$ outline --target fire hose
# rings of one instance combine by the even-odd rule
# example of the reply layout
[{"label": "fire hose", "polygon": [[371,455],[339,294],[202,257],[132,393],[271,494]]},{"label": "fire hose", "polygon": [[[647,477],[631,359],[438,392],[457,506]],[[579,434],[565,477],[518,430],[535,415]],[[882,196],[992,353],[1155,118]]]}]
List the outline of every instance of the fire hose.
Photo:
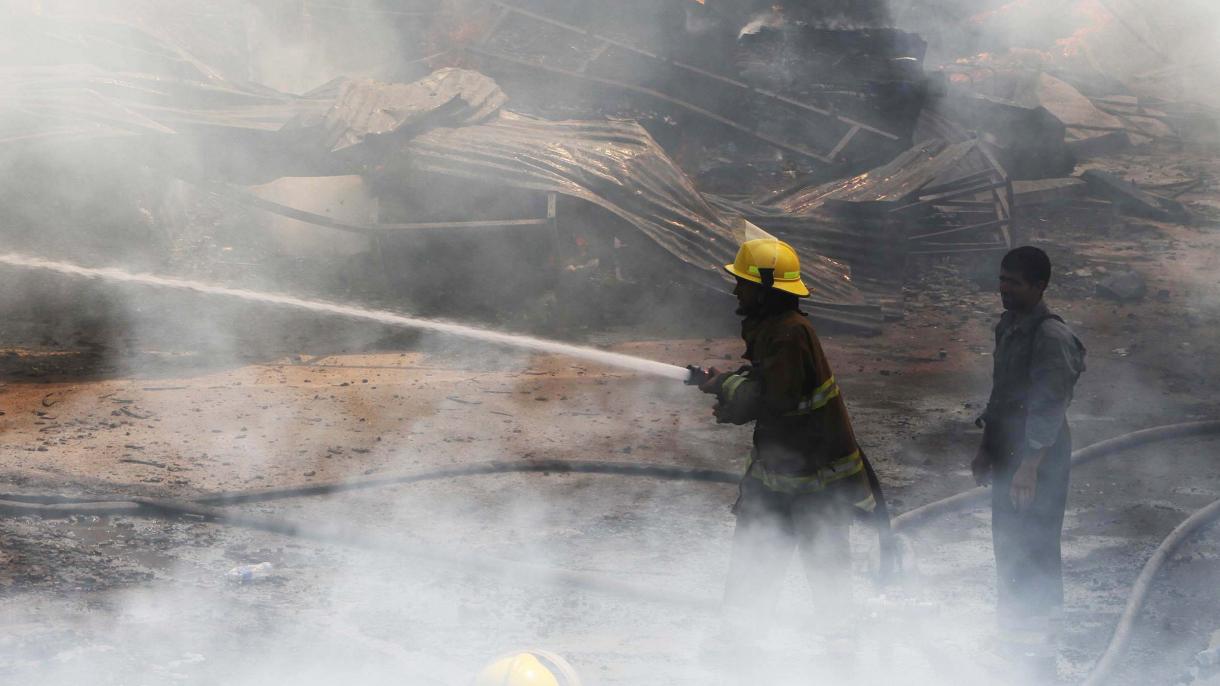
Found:
[{"label": "fire hose", "polygon": [[[204,495],[189,501],[139,497],[117,498],[80,498],[52,495],[0,494],[0,513],[49,516],[126,514],[159,516],[194,515],[219,523],[326,542],[339,542],[363,548],[392,549],[428,561],[503,574],[509,571],[509,578],[596,591],[713,612],[720,607],[717,601],[643,587],[603,576],[450,552],[441,552],[417,546],[404,549],[399,541],[333,526],[307,525],[280,518],[233,512],[212,505],[261,502],[470,476],[511,473],[571,473],[604,474],[653,479],[728,484],[738,483],[740,475],[727,471],[651,464],[574,460],[542,460],[534,461],[496,461],[410,474],[338,482]],[[1166,537],[1143,568],[1108,645],[1084,684],[1098,686],[1112,673],[1130,641],[1132,630],[1160,569],[1183,542],[1220,518],[1220,499],[1193,514]],[[1213,420],[1153,427],[1099,442],[1073,452],[1072,461],[1074,468],[1139,446],[1172,439],[1220,435],[1220,421]],[[979,504],[987,490],[980,487],[914,509],[892,520],[894,531],[908,530],[935,517]]]},{"label": "fire hose", "polygon": [[1154,578],[1177,548],[1188,539],[1220,518],[1220,499],[1198,510],[1174,529],[1160,544],[1146,563],[1132,588],[1131,595],[1104,653],[1094,666],[1083,686],[1099,686],[1105,683],[1114,670],[1130,642],[1134,625],[1150,592]]},{"label": "fire hose", "polygon": [[[1072,452],[1072,467],[1075,468],[1126,450],[1161,441],[1198,436],[1220,435],[1220,420],[1213,420],[1167,425],[1140,430],[1095,443]],[[895,530],[907,529],[944,514],[968,508],[984,500],[988,489],[984,487],[977,487],[949,497],[918,507],[895,518],[892,524]]]}]

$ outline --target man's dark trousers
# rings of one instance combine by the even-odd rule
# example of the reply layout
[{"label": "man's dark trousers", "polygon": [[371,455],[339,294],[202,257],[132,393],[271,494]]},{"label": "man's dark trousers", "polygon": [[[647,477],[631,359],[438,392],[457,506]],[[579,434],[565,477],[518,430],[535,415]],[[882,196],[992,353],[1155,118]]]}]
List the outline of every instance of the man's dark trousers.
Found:
[{"label": "man's dark trousers", "polygon": [[1030,620],[1047,619],[1061,607],[1063,600],[1061,536],[1069,484],[1071,452],[1071,434],[1065,422],[1056,442],[1048,451],[1039,468],[1033,501],[1025,510],[1018,512],[1011,501],[1012,479],[1018,465],[1016,460],[1001,460],[993,464],[992,507],[992,530],[997,573],[998,610],[1001,623],[1023,624]]}]

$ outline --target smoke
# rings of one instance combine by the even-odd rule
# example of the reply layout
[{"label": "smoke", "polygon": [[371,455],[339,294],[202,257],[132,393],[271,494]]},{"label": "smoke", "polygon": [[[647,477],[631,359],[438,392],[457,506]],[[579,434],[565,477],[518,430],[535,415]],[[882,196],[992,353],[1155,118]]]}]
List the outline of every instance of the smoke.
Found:
[{"label": "smoke", "polygon": [[[485,476],[243,507],[378,539],[376,550],[182,521],[3,521],[0,560],[28,573],[0,589],[0,676],[13,683],[462,684],[496,655],[536,646],[565,655],[592,684],[994,683],[1006,665],[989,651],[994,600],[987,516],[977,513],[956,518],[907,543],[907,576],[896,588],[875,588],[876,540],[866,528],[852,531],[851,616],[828,618],[812,605],[800,565],[792,564],[781,584],[776,620],[758,627],[748,646],[717,644],[723,619],[713,612],[537,583],[519,564],[578,571],[714,604],[723,590],[733,525],[731,487],[555,474]],[[260,292],[305,294],[359,302],[380,278],[367,238],[301,237],[300,226],[269,221],[163,177],[152,158],[171,150],[189,168],[258,176],[241,162],[227,168],[205,122],[202,129],[201,144],[135,155],[112,130],[99,143],[28,147],[2,157],[6,251],[39,254],[6,262],[45,270],[56,257],[86,265],[58,272],[125,279],[122,287],[3,271],[6,344],[29,345],[33,328],[40,362],[84,345],[93,346],[83,374],[39,399],[37,425],[8,416],[3,468],[51,491],[68,481],[96,492],[133,488],[187,499],[203,491],[350,479],[493,460],[576,457],[741,470],[750,445],[749,429],[712,426],[705,397],[678,383],[684,362],[726,364],[698,339],[602,350],[490,333],[491,345],[458,336],[452,323],[270,296],[304,314],[250,304]],[[307,93],[340,76],[396,80],[433,49],[432,10],[385,2],[360,3],[353,12],[326,2],[63,2],[17,3],[6,34],[5,65],[56,69],[69,82],[100,66],[124,76],[84,86],[104,94],[121,83],[156,92],[165,85],[133,76],[175,74],[194,82],[248,82],[288,93]],[[1153,12],[1131,0],[993,3],[897,0],[888,8],[842,2],[814,19],[749,12],[731,18],[742,31],[802,22],[821,28],[894,27],[919,31],[932,42],[932,61],[947,64],[985,52],[1050,70],[1103,70],[1135,94],[1213,100],[1219,9],[1204,0],[1176,3]],[[372,223],[382,211],[354,176],[343,189],[266,179],[265,196],[349,223]],[[1067,551],[1072,605],[1110,612],[1117,594],[1088,575],[1133,562],[1116,537],[1075,541]],[[1078,397],[1076,417],[1152,416],[1144,389],[1156,371],[1127,366]],[[687,304],[663,283],[647,294],[657,329],[716,331],[716,314]],[[498,201],[458,182],[411,200],[475,213]],[[422,562],[408,547],[506,561],[500,573]],[[941,475],[918,466],[938,455],[909,451],[893,481],[923,485]],[[1106,630],[1095,617],[1077,617],[1076,651],[1092,655]],[[224,579],[229,567],[270,561],[271,579],[241,586]],[[456,261],[425,296],[436,295],[471,275]],[[690,8],[683,30],[710,33],[719,20]],[[884,413],[929,411],[881,403],[855,415],[859,426]],[[33,469],[22,462],[37,445],[66,456]],[[1133,481],[1152,484],[1171,470],[1146,461]],[[1188,303],[1206,315],[1216,312],[1215,285]],[[230,284],[231,288],[175,292],[186,280]],[[436,267],[423,252],[399,268],[408,273]],[[64,115],[43,100],[19,117]],[[408,309],[396,294],[379,291],[384,311]],[[505,311],[518,304],[503,290],[485,297]],[[126,278],[133,271],[177,275],[172,281]],[[947,432],[969,422],[964,409],[943,422]],[[155,37],[166,37],[189,54],[166,54]],[[328,260],[344,265],[337,277],[314,269]],[[958,472],[935,489],[968,481]],[[16,391],[0,399],[24,407]],[[1149,491],[1123,493],[1143,503]],[[244,296],[239,305],[214,296]]]},{"label": "smoke", "polygon": [[987,3],[959,2],[955,0],[897,0],[892,3],[896,26],[921,33],[930,43],[929,61],[947,64],[984,53],[1000,62],[1005,59],[1036,60],[1039,68],[1108,77],[1120,81],[1140,95],[1214,103],[1209,85],[1216,82],[1216,34],[1220,19],[1220,9],[1205,0],[1189,0],[1150,10],[1146,3],[1129,0],[1077,0],[1067,3],[1044,0],[995,0]]},{"label": "smoke", "polygon": [[[153,683],[161,681],[252,684],[285,679],[318,685],[345,676],[366,683],[464,683],[491,655],[542,644],[568,657],[592,684],[626,684],[655,678],[671,683],[806,683],[810,677],[841,684],[855,675],[902,684],[937,683],[947,675],[986,682],[987,664],[969,651],[981,619],[926,580],[918,598],[878,596],[862,583],[855,591],[862,607],[852,642],[846,647],[822,632],[823,618],[805,614],[807,588],[795,573],[784,585],[783,601],[797,610],[794,621],[757,632],[762,649],[706,651],[702,641],[718,630],[715,616],[594,594],[543,590],[514,578],[424,567],[391,552],[374,554],[236,533],[223,535],[229,551],[276,563],[276,577],[262,584],[234,586],[219,577],[234,555],[204,550],[190,553],[190,562],[161,570],[156,581],[101,597],[82,613],[63,600],[5,607],[8,621],[36,621],[72,637],[35,634],[41,649],[21,638],[7,654],[22,656],[0,665],[13,678],[37,678],[40,682]],[[600,574],[627,576],[650,587],[715,597],[724,573],[727,516],[716,493],[691,492],[688,487],[527,481],[508,477],[490,489],[458,484],[377,494],[293,508],[295,517],[400,532],[392,538],[442,549],[460,542],[467,552],[554,564]],[[985,556],[978,556],[972,568],[953,558],[955,571],[985,571]]]}]

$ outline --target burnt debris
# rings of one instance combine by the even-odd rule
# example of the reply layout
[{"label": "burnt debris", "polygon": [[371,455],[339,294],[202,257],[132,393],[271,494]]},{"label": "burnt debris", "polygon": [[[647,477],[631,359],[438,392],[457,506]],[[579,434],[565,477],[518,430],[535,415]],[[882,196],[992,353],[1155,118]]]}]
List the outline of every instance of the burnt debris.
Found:
[{"label": "burnt debris", "polygon": [[[420,54],[296,94],[258,84],[249,45],[218,46],[183,29],[162,33],[121,20],[25,17],[20,40],[30,44],[70,34],[76,49],[71,62],[28,49],[0,75],[7,97],[0,111],[13,194],[59,172],[42,162],[36,175],[20,166],[43,146],[56,146],[55,164],[120,176],[125,165],[189,184],[227,202],[292,221],[322,244],[340,234],[359,237],[340,252],[364,254],[378,288],[420,301],[422,274],[407,276],[396,265],[425,250],[470,251],[475,236],[492,248],[472,291],[541,293],[576,279],[647,285],[663,275],[693,292],[724,289],[720,266],[733,256],[733,223],[742,217],[796,245],[810,266],[815,316],[859,330],[875,331],[883,319],[901,317],[902,287],[910,270],[935,259],[973,259],[1009,249],[1022,237],[1022,207],[1041,212],[1088,203],[1160,221],[1186,222],[1191,213],[1171,196],[1195,186],[1144,188],[1095,168],[1073,177],[1077,164],[1139,145],[1174,145],[1209,132],[1210,110],[1138,92],[1118,78],[1024,59],[1018,51],[966,56],[929,70],[928,45],[919,35],[893,28],[884,11],[869,3],[802,3],[783,8],[713,2],[629,3],[612,11],[594,4],[516,0],[467,0],[398,7],[383,26]],[[287,177],[352,177],[371,214],[351,217],[313,210],[257,189]],[[341,7],[327,7],[333,22],[313,22],[286,5],[276,17],[302,40],[325,48],[336,33],[360,30]],[[544,254],[547,267],[525,280],[494,264]],[[448,296],[472,298],[455,284]],[[53,222],[49,213],[21,223]],[[152,223],[174,220],[149,211]],[[195,54],[199,45],[218,66]]]}]

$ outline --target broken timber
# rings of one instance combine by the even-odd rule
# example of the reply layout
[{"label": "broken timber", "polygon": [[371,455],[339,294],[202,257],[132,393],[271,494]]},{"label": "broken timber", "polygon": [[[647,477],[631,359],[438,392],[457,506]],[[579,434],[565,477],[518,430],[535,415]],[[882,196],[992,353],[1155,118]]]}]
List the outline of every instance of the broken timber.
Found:
[{"label": "broken timber", "polygon": [[1134,184],[1113,174],[1091,168],[1080,176],[1087,183],[1089,191],[1094,195],[1112,202],[1122,211],[1135,215],[1163,221],[1189,223],[1191,219],[1189,211],[1180,203],[1172,199],[1144,191]]},{"label": "broken timber", "polygon": [[[952,144],[934,138],[903,153],[889,163],[855,177],[813,187],[794,187],[757,200],[790,215],[789,220],[774,216],[774,211],[749,217],[761,226],[800,222],[803,217],[814,217],[819,211],[848,222],[855,245],[830,239],[836,231],[819,223],[810,230],[827,239],[825,255],[851,263],[863,257],[882,274],[893,274],[904,254],[941,254],[980,249],[1002,250],[1012,247],[1014,193],[1011,180],[993,154],[981,142],[970,140]],[[945,243],[935,240],[946,236],[972,237],[969,243]]]},{"label": "broken timber", "polygon": [[547,213],[545,217],[526,219],[514,219],[401,223],[383,223],[368,225],[347,223],[319,214],[295,208],[263,198],[243,190],[224,184],[215,184],[190,181],[221,197],[273,214],[322,227],[376,238],[403,232],[435,230],[485,229],[506,228],[543,227],[554,233],[556,221],[556,192],[547,193]]},{"label": "broken timber", "polygon": [[799,250],[808,250],[848,264],[857,285],[881,302],[886,318],[901,317],[901,293],[910,257],[1005,251],[1016,245],[1014,218],[1015,198],[1012,183],[994,155],[975,139],[951,144],[934,138],[898,156],[888,164],[852,178],[815,186],[796,186],[755,198],[754,204],[742,207],[743,214],[752,222],[791,243]]},{"label": "broken timber", "polygon": [[[896,152],[907,144],[900,136],[816,105],[801,101],[689,64],[496,0],[487,0],[498,12],[480,41],[465,48],[468,53],[480,59],[488,70],[499,68],[540,72],[549,76],[576,80],[641,96],[694,115],[782,150],[828,166],[842,166]],[[575,35],[586,53],[569,64],[545,64],[541,59],[525,59],[496,49],[493,45],[496,36],[510,19],[543,24]],[[764,131],[744,117],[732,103],[743,99],[762,100],[797,115],[807,126],[800,137]],[[644,77],[673,74],[660,85]],[[623,67],[634,63],[646,65],[645,69]]]},{"label": "broken timber", "polygon": [[[913,221],[914,226],[907,231],[908,255],[942,255],[967,252],[1004,251],[1013,248],[1015,221],[1013,211],[1015,200],[1012,182],[996,158],[984,145],[976,143],[961,161],[967,165],[972,154],[984,168],[951,180],[918,189],[912,202],[889,212],[888,221],[906,224]],[[974,236],[972,242],[945,242],[941,240],[948,236]]]}]

